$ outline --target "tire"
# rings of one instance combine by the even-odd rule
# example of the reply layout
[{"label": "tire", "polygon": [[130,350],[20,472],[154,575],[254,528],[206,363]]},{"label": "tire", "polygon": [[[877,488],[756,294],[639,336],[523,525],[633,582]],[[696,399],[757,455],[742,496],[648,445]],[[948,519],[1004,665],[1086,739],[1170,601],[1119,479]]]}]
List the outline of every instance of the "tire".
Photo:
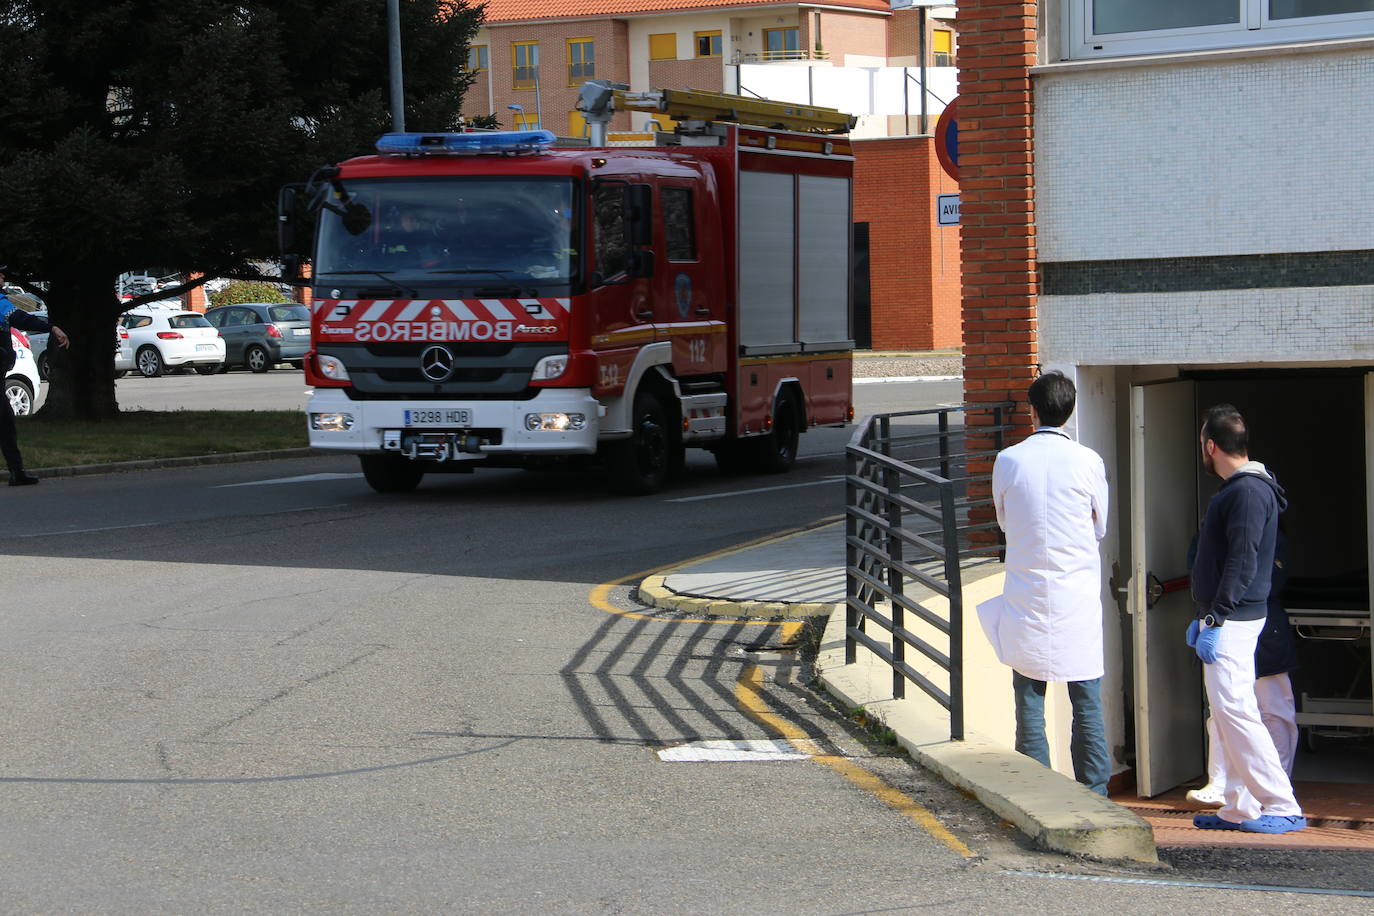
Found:
[{"label": "tire", "polygon": [[46,381],[50,380],[50,372],[49,355],[45,350],[38,358],[36,362],[36,367],[41,380]]},{"label": "tire", "polygon": [[378,493],[395,493],[412,491],[417,487],[424,475],[424,471],[414,461],[397,455],[383,454],[381,455],[360,455],[360,462],[364,476],[368,484]]},{"label": "tire", "polygon": [[244,367],[255,373],[265,373],[270,369],[272,364],[268,352],[262,347],[254,345],[249,347],[245,350]]},{"label": "tire", "polygon": [[166,374],[167,368],[161,357],[160,353],[154,346],[144,346],[138,350],[135,359],[136,368],[145,378],[153,378],[160,377]]},{"label": "tire", "polygon": [[222,371],[222,367],[219,365],[212,365],[210,366],[199,366],[195,367],[195,372],[200,375],[205,376],[211,376],[217,374]]},{"label": "tire", "polygon": [[785,390],[778,395],[772,411],[773,427],[769,434],[758,440],[756,466],[760,472],[773,474],[786,472],[795,464],[801,431],[800,411],[793,394]]},{"label": "tire", "polygon": [[15,416],[23,416],[30,415],[34,408],[34,393],[27,380],[17,376],[10,376],[5,383],[5,395],[8,399],[12,410]]},{"label": "tire", "polygon": [[631,422],[632,432],[631,438],[613,444],[609,453],[609,483],[613,491],[630,495],[643,495],[656,492],[664,486],[673,465],[673,451],[683,448],[666,421],[666,412],[659,398],[649,391],[636,392]]}]

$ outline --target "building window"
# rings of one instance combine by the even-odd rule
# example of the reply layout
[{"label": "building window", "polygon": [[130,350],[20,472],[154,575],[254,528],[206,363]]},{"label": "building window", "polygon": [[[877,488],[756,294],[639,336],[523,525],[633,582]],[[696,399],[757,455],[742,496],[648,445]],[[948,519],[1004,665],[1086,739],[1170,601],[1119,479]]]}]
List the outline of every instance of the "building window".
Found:
[{"label": "building window", "polygon": [[764,44],[765,60],[789,60],[801,58],[799,39],[799,28],[764,29]]},{"label": "building window", "polygon": [[1374,0],[1152,0],[1146,4],[1135,0],[1065,0],[1067,38],[1062,52],[1065,58],[1083,58],[1165,53],[1355,37],[1374,35]]},{"label": "building window", "polygon": [[649,60],[673,60],[677,58],[676,43],[677,37],[676,33],[649,34]]},{"label": "building window", "polygon": [[718,31],[695,32],[696,58],[722,57],[722,33]]},{"label": "building window", "polygon": [[516,42],[512,44],[513,78],[512,85],[514,89],[536,89],[539,77],[539,42]]},{"label": "building window", "polygon": [[514,125],[516,130],[536,130],[541,128],[541,124],[539,118],[538,113],[522,112],[514,112]]},{"label": "building window", "polygon": [[595,75],[595,54],[594,41],[589,38],[576,38],[567,40],[568,80],[569,86],[579,86],[588,79],[592,79]]},{"label": "building window", "polygon": [[667,259],[671,261],[693,261],[697,258],[695,242],[694,211],[691,189],[671,187],[661,190],[661,207],[663,215]]},{"label": "building window", "polygon": [[952,34],[950,30],[937,29],[932,31],[932,66],[947,67],[953,65],[953,49]]},{"label": "building window", "polygon": [[489,70],[489,49],[487,45],[474,45],[469,47],[467,70],[475,72],[480,72]]}]

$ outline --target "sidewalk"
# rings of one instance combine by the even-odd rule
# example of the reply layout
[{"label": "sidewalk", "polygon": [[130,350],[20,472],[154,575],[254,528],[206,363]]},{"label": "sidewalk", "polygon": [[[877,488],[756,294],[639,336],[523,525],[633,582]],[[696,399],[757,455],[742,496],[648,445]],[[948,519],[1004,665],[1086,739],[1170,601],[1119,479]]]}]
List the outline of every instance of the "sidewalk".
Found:
[{"label": "sidewalk", "polygon": [[[994,659],[975,657],[978,640],[965,639],[970,649],[966,664],[968,736],[962,743],[948,740],[948,714],[913,686],[903,700],[891,699],[891,670],[864,651],[855,665],[844,665],[844,522],[835,521],[681,567],[666,574],[648,577],[640,586],[641,599],[656,606],[700,614],[766,617],[825,617],[825,632],[817,661],[818,673],[829,691],[850,707],[862,706],[896,732],[899,742],[920,762],[1012,823],[1045,848],[1074,855],[1153,862],[1157,859],[1151,825],[1136,813],[1096,795],[1078,783],[1015,752],[1004,735],[1000,741],[979,733],[978,698],[1003,688],[1010,698],[1010,678]],[[966,627],[978,628],[972,605],[1001,589],[1000,566],[988,563],[965,584]],[[920,599],[934,611],[940,599]]]}]

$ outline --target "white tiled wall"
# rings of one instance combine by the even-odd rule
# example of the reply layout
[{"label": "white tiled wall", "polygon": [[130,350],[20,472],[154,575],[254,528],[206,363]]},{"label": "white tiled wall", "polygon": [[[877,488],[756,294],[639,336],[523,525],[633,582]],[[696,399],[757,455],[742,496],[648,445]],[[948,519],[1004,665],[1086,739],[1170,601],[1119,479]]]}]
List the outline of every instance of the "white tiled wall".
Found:
[{"label": "white tiled wall", "polygon": [[1342,361],[1374,363],[1374,286],[1353,286],[1154,294],[1042,296],[1038,300],[1038,327],[1042,362],[1084,365],[1209,364],[1265,362],[1306,363]]},{"label": "white tiled wall", "polygon": [[1120,69],[1041,73],[1035,79],[1036,202],[1039,257],[1045,261],[1067,261],[1360,249],[1374,248],[1374,54],[1347,51],[1336,53],[1292,53],[1224,61],[1198,61]]}]

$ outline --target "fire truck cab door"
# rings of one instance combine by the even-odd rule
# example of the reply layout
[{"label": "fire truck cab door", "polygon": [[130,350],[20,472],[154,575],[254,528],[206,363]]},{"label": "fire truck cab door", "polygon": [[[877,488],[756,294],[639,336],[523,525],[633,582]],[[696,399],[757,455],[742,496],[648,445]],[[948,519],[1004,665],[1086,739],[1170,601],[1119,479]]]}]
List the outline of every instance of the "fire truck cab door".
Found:
[{"label": "fire truck cab door", "polygon": [[597,365],[593,393],[598,397],[622,394],[638,350],[656,338],[654,302],[657,270],[645,271],[641,251],[648,251],[653,259],[651,213],[643,212],[651,199],[651,189],[634,179],[605,181],[593,185],[588,229],[592,243],[589,335],[591,347],[596,353]]},{"label": "fire truck cab door", "polygon": [[671,341],[674,375],[681,377],[723,372],[726,367],[726,344],[724,304],[718,269],[713,273],[709,266],[722,264],[720,234],[706,230],[713,222],[706,218],[709,204],[700,176],[664,177],[658,184],[655,236],[656,268],[653,281],[656,339]]}]

